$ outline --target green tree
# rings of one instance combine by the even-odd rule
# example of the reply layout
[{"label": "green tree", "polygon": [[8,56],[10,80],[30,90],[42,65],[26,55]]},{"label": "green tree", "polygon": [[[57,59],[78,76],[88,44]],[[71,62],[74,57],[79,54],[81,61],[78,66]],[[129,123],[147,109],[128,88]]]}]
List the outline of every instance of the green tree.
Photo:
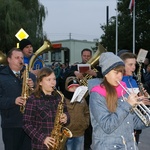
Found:
[{"label": "green tree", "polygon": [[[137,54],[140,48],[142,48],[148,50],[150,46],[150,41],[149,43],[150,35],[150,19],[149,15],[150,11],[150,5],[149,1],[145,1],[135,0],[136,1],[135,12],[135,50]],[[131,0],[118,0],[118,49],[128,49],[132,51],[133,44],[133,21],[132,14],[130,14],[130,10],[128,9],[130,1]],[[104,25],[101,25],[101,27],[104,32],[104,33],[101,37],[101,44],[102,44],[109,50],[107,51],[111,51],[115,52],[116,31],[116,16],[114,16],[110,18],[108,26]]]},{"label": "green tree", "polygon": [[1,10],[0,16],[1,20],[0,21],[0,29],[1,27],[0,34],[0,49],[7,53],[7,51],[16,46],[16,43],[19,42],[15,35],[19,30],[21,28],[23,28],[29,35],[29,41],[30,39],[35,47],[36,44],[35,51],[36,49],[36,48],[40,47],[43,41],[44,37],[46,37],[47,36],[43,34],[43,23],[45,19],[47,12],[46,8],[37,0],[11,0],[3,1],[5,0],[0,0],[0,12]]}]

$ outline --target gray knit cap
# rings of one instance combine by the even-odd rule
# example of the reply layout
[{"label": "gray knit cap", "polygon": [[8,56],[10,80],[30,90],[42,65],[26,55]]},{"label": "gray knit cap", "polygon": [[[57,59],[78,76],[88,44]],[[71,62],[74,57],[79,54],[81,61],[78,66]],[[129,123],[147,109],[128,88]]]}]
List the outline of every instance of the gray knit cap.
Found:
[{"label": "gray knit cap", "polygon": [[106,53],[102,53],[100,56],[99,61],[99,65],[101,68],[101,69],[103,76],[104,76],[113,69],[118,66],[124,66],[124,63],[122,59],[114,54],[115,53],[109,52],[104,52]]}]

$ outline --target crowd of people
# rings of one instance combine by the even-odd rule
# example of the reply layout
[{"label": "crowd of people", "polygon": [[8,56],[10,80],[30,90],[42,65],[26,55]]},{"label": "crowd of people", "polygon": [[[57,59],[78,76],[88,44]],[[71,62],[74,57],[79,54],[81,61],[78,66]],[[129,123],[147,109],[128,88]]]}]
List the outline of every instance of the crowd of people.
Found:
[{"label": "crowd of people", "polygon": [[[34,54],[32,44],[27,38],[20,41],[20,48],[13,48],[8,52],[7,57],[8,65],[0,69],[0,105],[1,117],[2,137],[5,149],[6,150],[38,150],[57,149],[58,147],[63,145],[65,150],[94,150],[125,149],[123,150],[132,149],[137,150],[138,148],[139,136],[144,128],[148,127],[136,113],[134,108],[141,104],[146,106],[150,105],[149,99],[150,89],[150,65],[147,57],[140,70],[142,83],[139,85],[136,74],[138,70],[138,66],[136,61],[137,57],[136,55],[128,51],[120,52],[118,56],[110,52],[104,52],[100,55],[98,65],[94,66],[97,71],[92,68],[84,73],[81,73],[78,69],[77,64],[86,64],[92,57],[92,52],[90,49],[86,48],[81,51],[81,57],[82,61],[70,66],[66,63],[53,62],[51,66],[43,67],[39,57],[36,59],[33,67],[29,72],[29,78],[27,78],[26,83],[30,92],[29,97],[24,97],[23,92],[23,74],[25,68],[24,64],[29,64],[31,58]],[[78,101],[70,102],[76,91],[80,86],[88,86],[88,93]],[[62,132],[63,126],[71,133],[71,137],[66,137],[65,146],[61,142],[60,137],[65,138],[61,135],[67,136]],[[87,85],[82,85],[81,81],[84,79],[87,74],[93,79],[87,79]],[[20,110],[20,106],[25,106],[25,111],[23,114]],[[142,89],[138,86],[142,85]]]}]

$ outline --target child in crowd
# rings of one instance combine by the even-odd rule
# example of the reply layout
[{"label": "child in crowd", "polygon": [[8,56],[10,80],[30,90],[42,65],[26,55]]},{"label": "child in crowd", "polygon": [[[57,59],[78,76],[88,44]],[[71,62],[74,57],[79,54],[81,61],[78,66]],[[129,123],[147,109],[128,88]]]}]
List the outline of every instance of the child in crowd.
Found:
[{"label": "child in crowd", "polygon": [[[50,135],[54,127],[55,117],[56,117],[57,109],[59,103],[62,99],[62,98],[54,88],[56,85],[56,77],[53,71],[49,68],[42,68],[39,72],[37,76],[37,80],[36,87],[32,95],[28,99],[26,104],[26,108],[23,120],[24,120],[24,129],[27,134],[31,137],[32,141],[32,149],[35,150],[46,150],[51,147],[53,147],[56,143],[56,139]],[[68,119],[68,115],[66,107],[64,105],[64,111],[65,112],[60,115],[60,123],[65,124],[66,124]]]},{"label": "child in crowd", "polygon": [[[134,71],[135,73],[136,67],[137,61],[136,63],[137,56],[135,54],[128,52],[121,54],[120,57],[124,62],[125,66],[125,72],[123,76],[122,81],[126,83],[128,91],[132,92],[133,93],[140,94],[141,96],[141,93],[145,93],[145,96],[147,96],[148,92],[147,94],[145,90],[144,92],[144,89],[138,87],[142,84],[137,82],[138,80],[142,80],[140,79],[135,80],[135,78],[133,76]],[[142,130],[135,130],[135,138],[138,145],[140,135],[142,132]],[[149,106],[149,101],[145,100],[144,101],[143,100],[144,104],[148,104]],[[138,69],[137,76],[141,76],[142,75],[138,75],[141,70],[139,70]],[[143,91],[140,91],[141,90]]]},{"label": "child in crowd", "polygon": [[136,105],[143,103],[142,101],[137,100],[144,97],[138,97],[137,94],[133,93],[130,94],[126,93],[126,84],[121,81],[124,73],[124,63],[119,57],[115,55],[111,52],[105,52],[107,53],[102,53],[99,60],[99,64],[102,69],[103,79],[93,79],[89,80],[88,86],[90,94],[90,101],[89,105],[90,109],[91,122],[93,127],[92,144],[91,148],[94,150],[98,150],[119,149],[126,150],[131,149],[138,150],[137,144],[135,140],[134,133],[134,129],[139,129],[146,128],[146,126],[140,118],[134,113],[132,108]]},{"label": "child in crowd", "polygon": [[65,87],[64,94],[67,106],[68,111],[70,116],[70,124],[66,127],[69,129],[70,129],[73,135],[73,137],[68,139],[66,145],[66,149],[69,150],[84,150],[84,133],[87,128],[88,128],[89,124],[89,111],[88,106],[85,99],[83,97],[80,103],[76,101],[72,103],[70,102],[73,96],[75,91],[79,85],[77,78],[74,76],[68,76],[66,79],[65,83]]}]

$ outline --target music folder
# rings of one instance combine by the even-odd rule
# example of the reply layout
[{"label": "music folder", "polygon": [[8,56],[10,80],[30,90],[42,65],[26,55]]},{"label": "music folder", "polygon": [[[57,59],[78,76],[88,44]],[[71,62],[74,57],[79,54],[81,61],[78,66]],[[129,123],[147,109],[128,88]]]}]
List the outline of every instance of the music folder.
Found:
[{"label": "music folder", "polygon": [[78,64],[78,70],[80,73],[84,73],[89,70],[91,70],[91,65],[89,64]]}]

